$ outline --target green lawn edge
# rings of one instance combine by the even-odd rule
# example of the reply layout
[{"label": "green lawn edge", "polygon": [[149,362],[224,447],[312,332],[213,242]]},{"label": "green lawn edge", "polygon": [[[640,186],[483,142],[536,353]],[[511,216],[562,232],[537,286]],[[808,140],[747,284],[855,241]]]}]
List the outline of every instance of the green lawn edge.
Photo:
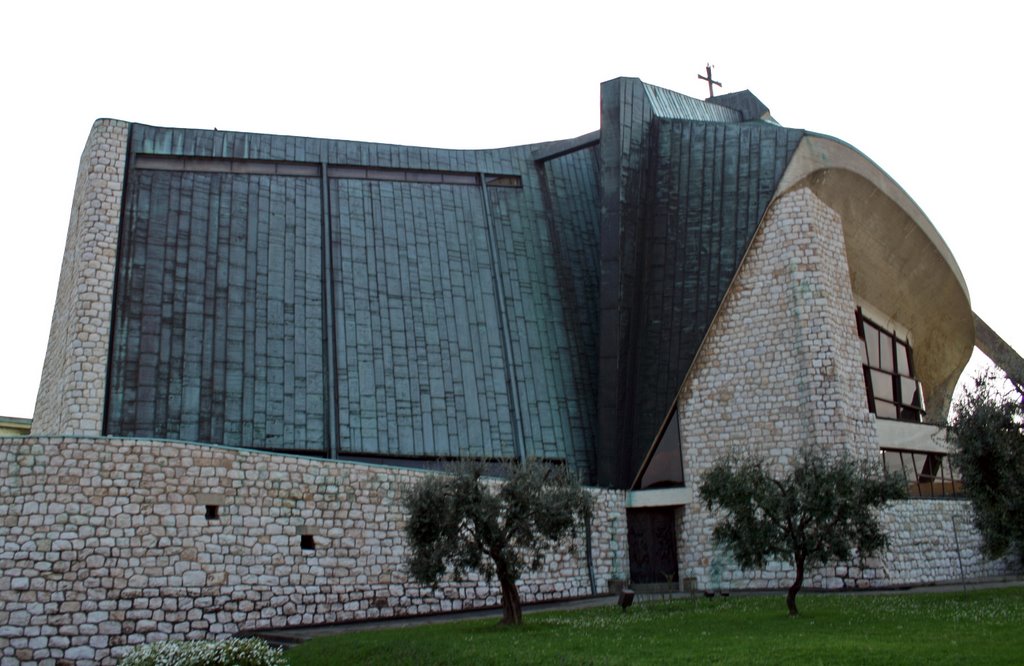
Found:
[{"label": "green lawn edge", "polygon": [[960,593],[895,594],[812,594],[799,596],[800,617],[788,618],[783,595],[718,597],[641,602],[624,612],[615,606],[528,614],[522,627],[499,627],[494,618],[347,633],[313,639],[285,653],[292,666],[325,664],[595,664],[694,663],[799,664],[1024,664],[1024,587]]}]

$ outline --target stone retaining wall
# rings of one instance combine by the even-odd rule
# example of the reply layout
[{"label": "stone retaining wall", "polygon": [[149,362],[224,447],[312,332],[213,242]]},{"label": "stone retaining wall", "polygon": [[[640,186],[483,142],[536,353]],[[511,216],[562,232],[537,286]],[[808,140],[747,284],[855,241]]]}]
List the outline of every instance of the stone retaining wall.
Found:
[{"label": "stone retaining wall", "polygon": [[[0,664],[64,659],[111,663],[128,645],[168,638],[222,638],[247,629],[380,618],[495,606],[500,602],[498,585],[474,578],[433,590],[410,582],[405,565],[403,491],[428,471],[320,460],[176,442],[99,438],[29,438],[0,438]],[[592,532],[593,573],[601,594],[625,556],[625,499],[622,491],[594,490],[596,509]],[[576,553],[554,553],[540,572],[525,576],[520,588],[525,603],[592,594],[585,552],[581,539]],[[216,519],[207,518],[207,506],[218,506]],[[303,535],[312,540],[313,550],[302,549]]]},{"label": "stone retaining wall", "polygon": [[[80,663],[111,663],[130,645],[162,639],[226,637],[241,630],[424,614],[498,605],[498,587],[476,578],[431,589],[410,582],[405,566],[404,517],[401,500],[404,489],[429,472],[347,462],[336,462],[178,442],[105,438],[25,438],[0,438],[0,664],[49,663],[62,659]],[[878,558],[810,572],[806,585],[815,588],[871,587],[960,580],[960,561],[967,579],[1013,573],[1011,561],[985,562],[979,552],[980,538],[969,522],[970,505],[963,501],[910,500],[892,504],[882,512],[892,546]],[[622,577],[628,567],[624,491],[593,490],[597,504],[592,533],[593,572],[599,594],[607,592],[609,579]],[[590,578],[581,541],[576,553],[560,552],[549,558],[543,570],[526,576],[520,588],[527,602],[591,595]],[[708,550],[702,571],[695,571],[681,550],[680,578],[696,576],[701,589],[781,589],[791,582],[792,568],[773,562],[762,572],[740,572],[724,553]],[[693,504],[680,511],[680,530],[688,529],[686,515],[699,512]],[[302,549],[303,536],[312,540],[313,551]],[[217,506],[217,518],[207,518],[208,506]],[[680,531],[681,546],[693,535]]]},{"label": "stone retaining wall", "polygon": [[[967,500],[905,500],[888,504],[881,512],[881,520],[889,545],[875,557],[809,570],[805,578],[805,588],[834,590],[880,588],[948,583],[1020,575],[1024,573],[1011,556],[992,561],[985,559],[981,552],[981,536],[971,523],[971,506]],[[709,556],[708,570],[719,570],[718,576],[708,575],[706,587],[711,589],[734,590],[784,589],[791,585],[795,574],[792,565],[771,561],[763,571],[741,571],[728,554],[714,550]]]},{"label": "stone retaining wall", "polygon": [[889,504],[882,512],[882,520],[889,538],[889,546],[881,561],[881,576],[891,585],[942,583],[960,581],[962,576],[968,580],[1021,573],[1019,566],[1009,557],[993,561],[985,560],[981,552],[981,536],[972,523],[971,504],[965,500],[908,500]]}]

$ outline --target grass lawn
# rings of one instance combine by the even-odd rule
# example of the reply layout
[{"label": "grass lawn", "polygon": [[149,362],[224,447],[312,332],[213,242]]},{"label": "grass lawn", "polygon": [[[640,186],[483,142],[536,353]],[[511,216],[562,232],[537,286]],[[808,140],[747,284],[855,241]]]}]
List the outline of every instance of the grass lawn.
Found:
[{"label": "grass lawn", "polygon": [[494,619],[457,622],[400,629],[359,632],[312,640],[285,653],[294,666],[313,664],[530,664],[743,663],[858,664],[1024,664],[1024,587],[953,594],[873,595],[847,594],[803,594],[796,599],[802,615],[788,618],[783,595],[643,602],[624,612],[615,607],[526,615],[523,627],[500,628]]}]

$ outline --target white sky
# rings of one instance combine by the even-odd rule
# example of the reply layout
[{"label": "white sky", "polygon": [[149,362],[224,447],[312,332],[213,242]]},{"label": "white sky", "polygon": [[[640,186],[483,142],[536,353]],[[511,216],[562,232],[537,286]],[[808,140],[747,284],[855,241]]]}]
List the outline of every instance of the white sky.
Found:
[{"label": "white sky", "polygon": [[783,125],[823,132],[852,144],[885,169],[921,206],[950,247],[966,277],[975,310],[1012,345],[1024,352],[1024,311],[1019,300],[1024,219],[1017,196],[1024,184],[1024,137],[1014,116],[1021,108],[1020,72],[1024,62],[1020,25],[1023,11],[1010,2],[936,2],[620,2],[353,2],[111,2],[5,2],[0,10],[0,156],[0,415],[31,417],[45,350],[79,159],[94,118],[109,117],[155,125],[220,129],[455,148],[493,147],[573,137],[599,128],[599,82],[628,75],[696,97],[706,97],[706,85],[696,78],[709,61],[725,92],[751,89]]}]

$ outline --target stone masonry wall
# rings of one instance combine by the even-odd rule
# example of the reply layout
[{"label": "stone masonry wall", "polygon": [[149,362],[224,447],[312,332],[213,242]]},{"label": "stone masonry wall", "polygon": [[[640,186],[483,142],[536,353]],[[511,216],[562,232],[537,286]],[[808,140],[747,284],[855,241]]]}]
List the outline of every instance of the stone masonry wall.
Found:
[{"label": "stone masonry wall", "polygon": [[[845,449],[855,456],[878,459],[879,443],[873,415],[867,410],[853,300],[840,217],[805,187],[783,195],[770,208],[686,381],[678,405],[686,483],[694,489],[694,503],[687,507],[681,525],[680,576],[697,578],[699,587],[758,588],[789,586],[793,569],[780,563],[770,563],[763,572],[741,572],[726,554],[715,551],[710,538],[715,518],[702,505],[697,488],[701,477],[717,457],[732,450],[757,450],[779,468],[786,467],[803,444],[826,449]],[[931,568],[936,560],[948,561],[953,535],[947,523],[960,509],[915,500],[887,508],[884,518],[894,545],[884,558],[808,573],[807,584],[815,587],[874,586],[934,580]],[[998,571],[975,558],[970,567],[980,574]],[[943,529],[920,527],[926,517],[947,524]],[[965,520],[963,532],[972,530]]]},{"label": "stone masonry wall", "polygon": [[81,159],[47,349],[34,412],[32,429],[34,433],[57,434],[99,435],[102,429],[116,254],[129,126],[123,121],[100,119],[95,122]]},{"label": "stone masonry wall", "polygon": [[[888,504],[880,515],[890,541],[886,552],[872,563],[881,568],[881,577],[889,585],[947,583],[959,581],[962,577],[968,580],[1022,573],[1012,557],[991,561],[986,560],[981,553],[981,535],[973,525],[970,502],[963,500],[907,500]],[[839,573],[852,578],[858,578],[858,572],[847,573],[840,568]]]},{"label": "stone masonry wall", "polygon": [[[327,461],[177,442],[102,438],[0,438],[0,664],[51,662],[56,659],[112,664],[128,645],[168,638],[222,638],[246,629],[402,616],[498,605],[498,586],[477,578],[432,589],[410,582],[405,565],[404,512],[401,503],[404,489],[428,472],[346,462]],[[592,526],[594,575],[601,593],[625,557],[625,500],[622,491],[594,490],[596,510]],[[540,572],[525,576],[520,589],[525,602],[591,595],[584,543],[578,538],[577,551],[554,553]],[[303,534],[313,536],[314,551],[300,548]],[[219,518],[207,519],[205,505],[219,505]]]}]

